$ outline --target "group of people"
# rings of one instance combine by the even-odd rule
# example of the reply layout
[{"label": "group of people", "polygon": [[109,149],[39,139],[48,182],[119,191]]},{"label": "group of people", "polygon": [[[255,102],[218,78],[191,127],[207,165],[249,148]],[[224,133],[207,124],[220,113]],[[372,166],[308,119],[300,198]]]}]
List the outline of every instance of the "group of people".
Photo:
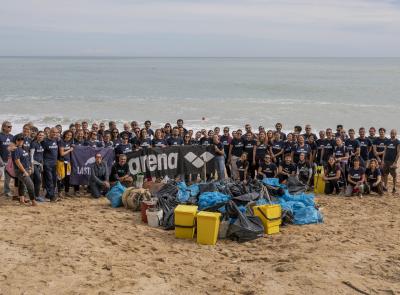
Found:
[{"label": "group of people", "polygon": [[[381,128],[377,131],[374,127],[369,128],[367,136],[365,128],[360,128],[357,132],[353,129],[345,130],[342,125],[338,125],[335,132],[330,128],[319,131],[318,136],[313,133],[310,125],[294,127],[293,132],[284,133],[282,123],[276,123],[274,130],[266,130],[262,125],[255,132],[249,123],[244,128],[231,131],[228,127],[196,131],[185,129],[183,120],[179,119],[173,127],[169,122],[162,128],[152,130],[150,121],[145,121],[142,128],[137,121],[123,124],[123,130],[118,130],[116,122],[100,123],[77,122],[69,126],[65,131],[61,125],[40,130],[30,123],[25,124],[21,133],[13,135],[11,122],[7,121],[2,122],[0,137],[0,165],[3,169],[4,181],[4,195],[12,196],[10,182],[14,177],[20,202],[35,205],[37,201],[56,201],[58,197],[70,193],[71,154],[76,146],[101,147],[115,149],[115,164],[109,169],[100,154],[96,154],[88,186],[93,196],[98,197],[105,193],[115,182],[119,181],[128,186],[132,184],[134,177],[129,171],[126,154],[136,150],[171,146],[190,145],[214,146],[216,172],[207,176],[222,179],[226,177],[245,182],[251,179],[278,178],[281,183],[286,183],[289,177],[294,176],[308,187],[313,187],[314,173],[321,173],[325,184],[325,193],[330,194],[342,192],[349,196],[373,191],[381,195],[388,190],[388,176],[392,175],[393,181],[392,193],[396,192],[397,166],[400,153],[400,142],[397,138],[397,131],[392,129],[388,138],[386,129]],[[182,180],[189,182],[198,181],[198,175],[184,175]],[[73,184],[74,194],[80,195],[80,187]],[[25,193],[28,193],[30,201],[25,200]],[[40,194],[42,190],[46,192],[44,198]]]}]

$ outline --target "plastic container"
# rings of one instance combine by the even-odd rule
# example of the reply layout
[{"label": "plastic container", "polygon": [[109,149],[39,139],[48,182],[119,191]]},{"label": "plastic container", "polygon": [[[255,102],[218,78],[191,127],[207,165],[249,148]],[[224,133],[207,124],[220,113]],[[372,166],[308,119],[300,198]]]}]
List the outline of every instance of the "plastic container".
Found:
[{"label": "plastic container", "polygon": [[148,225],[151,227],[159,227],[161,224],[163,216],[163,211],[160,209],[150,208],[146,210],[147,219],[148,221]]},{"label": "plastic container", "polygon": [[280,229],[281,219],[281,206],[279,205],[261,205],[259,206],[254,206],[253,209],[254,215],[259,217],[261,220],[264,226],[264,233],[266,234],[270,234],[279,233]]},{"label": "plastic container", "polygon": [[141,218],[142,222],[147,223],[148,223],[146,210],[150,208],[154,208],[156,205],[156,201],[154,200],[150,200],[152,201],[142,201],[141,204]]},{"label": "plastic container", "polygon": [[325,182],[323,178],[324,176],[324,170],[323,166],[317,166],[314,177],[314,193],[319,194],[324,194],[325,192]]},{"label": "plastic container", "polygon": [[144,178],[144,174],[142,173],[138,173],[136,176],[135,187],[138,188],[142,188],[143,186]]},{"label": "plastic container", "polygon": [[174,211],[175,233],[176,238],[191,239],[194,237],[195,227],[196,227],[195,220],[197,212],[197,206],[183,205],[178,205]]},{"label": "plastic container", "polygon": [[217,241],[219,231],[220,221],[221,214],[216,212],[210,212],[202,211],[197,214],[197,243],[205,245],[215,245]]}]

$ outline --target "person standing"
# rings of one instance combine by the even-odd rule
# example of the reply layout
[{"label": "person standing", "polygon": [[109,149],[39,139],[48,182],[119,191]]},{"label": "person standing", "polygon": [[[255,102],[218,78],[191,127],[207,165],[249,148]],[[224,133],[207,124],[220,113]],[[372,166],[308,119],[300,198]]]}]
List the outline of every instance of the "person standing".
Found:
[{"label": "person standing", "polygon": [[64,187],[65,194],[69,194],[70,183],[71,161],[71,154],[73,150],[73,135],[71,131],[68,130],[64,132],[63,137],[59,142],[59,155],[60,175],[58,175],[59,182],[58,189],[59,196],[61,196],[62,192],[61,188]]},{"label": "person standing", "polygon": [[396,191],[397,173],[397,168],[398,162],[400,155],[400,142],[397,138],[397,130],[393,129],[390,133],[390,139],[385,140],[385,149],[384,158],[383,173],[384,185],[386,189],[387,187],[389,173],[393,179],[393,187],[392,191],[393,195]]},{"label": "person standing", "polygon": [[[5,167],[7,164],[8,160],[10,156],[10,153],[8,149],[10,144],[12,143],[14,138],[12,134],[11,135],[12,126],[11,122],[5,120],[2,124],[0,135],[0,168],[3,172],[4,169],[4,181],[3,194],[7,197],[12,197],[12,194],[10,189],[10,185],[11,177],[6,170]],[[0,175],[1,177],[1,172]]]},{"label": "person standing", "polygon": [[224,148],[223,144],[220,142],[219,137],[217,134],[213,135],[213,143],[215,151],[216,157],[215,155],[215,160],[216,168],[218,175],[218,180],[222,180],[225,179],[225,165]]},{"label": "person standing", "polygon": [[14,163],[15,174],[19,181],[18,184],[18,193],[20,200],[21,205],[26,203],[24,193],[25,195],[25,188],[28,192],[32,207],[36,205],[34,187],[34,185],[30,176],[33,172],[33,169],[30,155],[28,151],[23,148],[24,142],[24,135],[19,135],[15,137],[16,149],[12,153],[12,159]]},{"label": "person standing", "polygon": [[58,156],[58,148],[59,150],[57,138],[58,136],[58,132],[57,128],[53,127],[50,131],[49,137],[43,140],[41,144],[43,148],[43,163],[44,181],[46,192],[46,198],[53,202],[58,200],[55,194],[55,192],[57,181],[57,177],[56,168]]},{"label": "person standing", "polygon": [[244,144],[241,131],[237,130],[236,135],[232,140],[230,144],[229,151],[228,161],[231,165],[231,170],[233,179],[238,180],[239,178],[239,173],[238,168],[236,164],[243,152],[244,148]]},{"label": "person standing", "polygon": [[225,166],[228,177],[231,177],[231,171],[230,166],[228,161],[229,149],[230,144],[232,140],[232,138],[229,133],[229,127],[224,127],[223,130],[223,134],[220,138],[220,142],[221,142],[224,148]]},{"label": "person standing", "polygon": [[44,150],[41,144],[43,141],[45,137],[45,135],[43,131],[39,131],[36,136],[36,137],[31,143],[30,152],[33,170],[32,178],[34,186],[35,198],[36,200],[41,202],[46,201],[41,197],[40,196],[40,191],[42,184],[43,161],[43,154]]}]

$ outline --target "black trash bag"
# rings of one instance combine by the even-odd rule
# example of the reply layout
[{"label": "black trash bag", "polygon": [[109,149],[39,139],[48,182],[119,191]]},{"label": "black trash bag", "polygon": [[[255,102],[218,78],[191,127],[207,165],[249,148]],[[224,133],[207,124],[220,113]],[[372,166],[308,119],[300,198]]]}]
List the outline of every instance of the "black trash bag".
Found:
[{"label": "black trash bag", "polygon": [[264,236],[264,228],[262,222],[260,218],[256,216],[246,216],[241,212],[233,201],[229,201],[229,206],[230,210],[236,211],[237,219],[233,224],[230,224],[227,234],[227,237],[233,240],[240,242],[244,242],[256,239]]},{"label": "black trash bag", "polygon": [[268,191],[269,195],[272,197],[280,197],[284,195],[285,193],[283,189],[279,187],[269,186],[271,185],[265,185],[264,183],[264,185]]},{"label": "black trash bag", "polygon": [[305,192],[307,188],[305,184],[304,184],[295,176],[289,176],[288,180],[287,181],[287,185],[289,193],[292,195],[300,194]]},{"label": "black trash bag", "polygon": [[257,200],[260,198],[260,194],[256,192],[250,192],[252,193],[247,193],[243,195],[239,196],[236,196],[232,198],[234,201],[249,202]]},{"label": "black trash bag", "polygon": [[186,203],[190,205],[197,205],[198,203],[198,197],[192,196],[190,197],[189,198]]},{"label": "black trash bag", "polygon": [[213,182],[209,182],[207,183],[200,183],[198,184],[200,193],[201,194],[205,192],[213,192],[217,191],[217,187],[215,183]]},{"label": "black trash bag", "polygon": [[232,182],[234,183],[229,183],[227,186],[228,191],[229,189],[229,195],[233,197],[238,196],[244,195],[244,194],[248,193],[248,192],[243,184],[244,183],[236,182]]},{"label": "black trash bag", "polygon": [[172,211],[168,211],[163,217],[162,223],[162,227],[166,230],[174,230],[175,227],[174,222],[174,210],[170,210]]},{"label": "black trash bag", "polygon": [[294,216],[292,212],[287,210],[282,210],[282,217],[281,215],[282,222],[282,226],[288,225],[289,224],[293,224]]},{"label": "black trash bag", "polygon": [[227,202],[221,202],[223,203],[218,203],[208,207],[202,209],[201,211],[216,212],[222,207],[226,206]]},{"label": "black trash bag", "polygon": [[249,192],[253,192],[260,193],[263,187],[263,183],[255,179],[252,179],[247,185],[247,189]]}]

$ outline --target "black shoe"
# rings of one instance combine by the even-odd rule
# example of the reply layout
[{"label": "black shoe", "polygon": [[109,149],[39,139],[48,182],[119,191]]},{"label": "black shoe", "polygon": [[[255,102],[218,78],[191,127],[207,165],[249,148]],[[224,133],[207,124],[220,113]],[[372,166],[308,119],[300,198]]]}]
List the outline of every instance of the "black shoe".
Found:
[{"label": "black shoe", "polygon": [[392,194],[395,194],[396,193],[396,189],[394,188],[393,187]]}]

